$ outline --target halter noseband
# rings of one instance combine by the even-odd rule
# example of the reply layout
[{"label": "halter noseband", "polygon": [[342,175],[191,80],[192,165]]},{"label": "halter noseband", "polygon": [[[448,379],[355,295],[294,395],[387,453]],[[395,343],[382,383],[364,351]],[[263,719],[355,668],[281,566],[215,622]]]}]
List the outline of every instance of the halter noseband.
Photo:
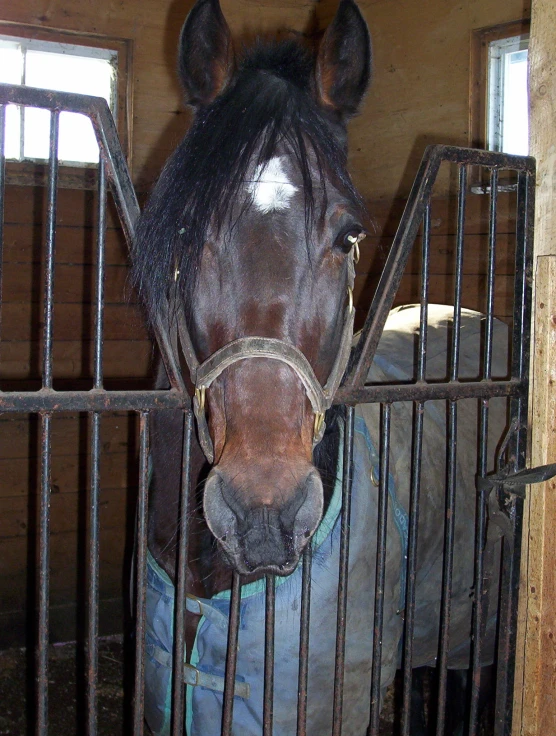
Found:
[{"label": "halter noseband", "polygon": [[348,256],[348,303],[345,314],[340,345],[332,370],[324,386],[320,384],[308,359],[297,347],[280,339],[255,336],[236,339],[219,349],[200,364],[197,359],[182,310],[180,310],[177,321],[179,340],[184,358],[190,372],[191,380],[195,388],[193,407],[197,421],[200,444],[209,462],[214,463],[214,450],[208,427],[205,411],[205,401],[206,391],[221,373],[236,362],[251,358],[267,358],[280,361],[294,370],[302,383],[315,415],[314,426],[313,447],[322,439],[326,426],[324,420],[325,411],[330,407],[346,368],[351,349],[355,311],[353,307],[353,290],[355,275],[355,265],[359,258],[359,243],[366,235],[362,233],[357,236],[348,237],[353,246]]}]

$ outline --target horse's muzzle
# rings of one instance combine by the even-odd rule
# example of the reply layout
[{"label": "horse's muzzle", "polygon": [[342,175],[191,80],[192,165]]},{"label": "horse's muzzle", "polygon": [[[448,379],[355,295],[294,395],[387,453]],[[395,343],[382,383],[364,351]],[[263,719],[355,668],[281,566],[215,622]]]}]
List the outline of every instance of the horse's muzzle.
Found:
[{"label": "horse's muzzle", "polygon": [[242,574],[269,573],[285,576],[293,572],[299,561],[299,557],[315,531],[322,517],[323,505],[323,486],[318,472],[313,468],[290,494],[278,493],[271,504],[254,503],[249,497],[248,489],[238,488],[216,467],[211,471],[205,485],[204,500],[205,518],[212,532],[218,541],[226,557],[236,571]]}]

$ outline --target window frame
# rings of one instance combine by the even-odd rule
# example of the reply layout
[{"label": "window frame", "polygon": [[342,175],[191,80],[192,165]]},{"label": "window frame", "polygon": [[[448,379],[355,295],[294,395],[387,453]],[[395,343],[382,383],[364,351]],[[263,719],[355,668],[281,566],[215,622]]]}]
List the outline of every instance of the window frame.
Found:
[{"label": "window frame", "polygon": [[488,105],[489,93],[488,86],[489,64],[489,46],[491,42],[504,40],[517,36],[530,35],[530,22],[529,18],[525,18],[495,26],[473,30],[472,35],[470,70],[470,98],[469,121],[469,143],[470,147],[488,150]]},{"label": "window frame", "polygon": [[[132,169],[132,151],[131,147],[133,111],[132,78],[131,70],[133,54],[133,43],[131,39],[106,36],[98,34],[68,31],[6,21],[0,21],[0,35],[27,39],[33,42],[49,42],[105,49],[117,52],[117,77],[115,99],[115,120],[123,152],[131,172]],[[9,185],[47,185],[47,163],[36,161],[6,161],[6,180]],[[59,166],[59,185],[66,188],[90,189],[96,186],[97,165],[84,163],[83,165]]]}]

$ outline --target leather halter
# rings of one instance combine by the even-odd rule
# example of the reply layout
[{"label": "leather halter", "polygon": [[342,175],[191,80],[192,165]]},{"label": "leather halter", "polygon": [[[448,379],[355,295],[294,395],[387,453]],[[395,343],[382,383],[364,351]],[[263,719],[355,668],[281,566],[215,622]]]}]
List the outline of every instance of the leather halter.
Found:
[{"label": "leather halter", "polygon": [[239,338],[223,346],[201,363],[197,359],[182,309],[178,313],[177,324],[180,346],[194,386],[193,408],[196,417],[200,444],[209,462],[214,463],[214,450],[205,413],[205,392],[219,375],[229,367],[239,361],[252,358],[266,358],[280,361],[294,370],[303,385],[315,415],[313,447],[322,439],[326,426],[324,420],[325,412],[331,405],[346,368],[352,345],[354,320],[353,291],[355,272],[355,264],[359,257],[359,243],[366,234],[362,233],[349,239],[353,246],[348,256],[348,303],[346,307],[339,350],[325,386],[320,384],[308,359],[297,347],[281,339],[254,336]]}]

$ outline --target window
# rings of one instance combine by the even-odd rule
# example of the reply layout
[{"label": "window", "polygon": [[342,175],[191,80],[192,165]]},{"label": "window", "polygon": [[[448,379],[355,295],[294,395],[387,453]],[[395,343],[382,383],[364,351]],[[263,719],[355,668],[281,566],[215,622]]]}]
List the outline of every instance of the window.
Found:
[{"label": "window", "polygon": [[521,20],[491,28],[481,29],[474,32],[471,62],[470,139],[470,146],[519,155],[528,155],[528,107],[527,84],[527,63],[529,36],[529,20]]},{"label": "window", "polygon": [[[117,114],[116,101],[117,61],[118,54],[116,50],[0,35],[0,82],[30,86],[53,90],[94,95],[106,99],[115,118]],[[22,161],[26,160],[39,161],[48,159],[50,119],[50,111],[39,109],[18,107],[10,104],[6,112],[6,128],[5,151],[8,160]],[[88,118],[77,113],[61,112],[60,117],[60,129],[58,155],[60,162],[67,165],[79,165],[98,163],[99,152],[92,126]]]},{"label": "window", "polygon": [[[0,83],[12,83],[34,85],[49,89],[99,95],[107,100],[115,120],[122,148],[130,170],[132,166],[130,145],[133,103],[132,72],[133,43],[130,39],[111,37],[93,33],[67,31],[0,20]],[[9,184],[21,186],[42,186],[47,184],[48,169],[44,164],[48,157],[49,115],[47,111],[25,109],[22,113],[14,107],[7,111],[9,118],[9,150],[6,165],[6,179]],[[59,154],[60,164],[60,187],[96,189],[96,165],[98,154],[91,125],[84,116],[62,113],[60,118]]]},{"label": "window", "polygon": [[527,79],[528,35],[493,40],[489,43],[487,125],[488,149],[518,155],[528,155],[528,102]]}]

